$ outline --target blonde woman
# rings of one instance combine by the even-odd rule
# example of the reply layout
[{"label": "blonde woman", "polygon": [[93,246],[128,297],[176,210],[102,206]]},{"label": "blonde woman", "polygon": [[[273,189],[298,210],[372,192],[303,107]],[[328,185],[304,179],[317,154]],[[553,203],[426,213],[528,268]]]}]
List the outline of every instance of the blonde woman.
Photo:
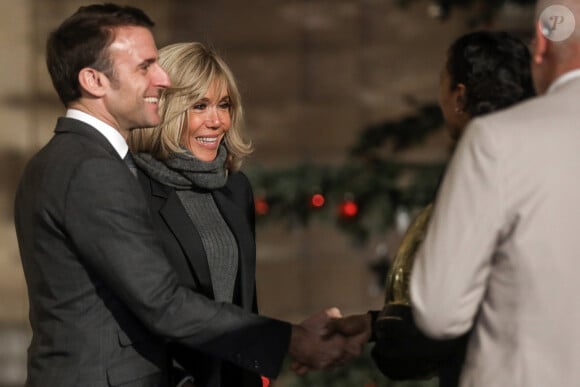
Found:
[{"label": "blonde woman", "polygon": [[[255,254],[254,206],[252,188],[247,178],[239,169],[244,158],[252,152],[251,143],[242,136],[242,110],[239,92],[230,69],[216,53],[199,43],[177,43],[159,50],[159,61],[170,77],[172,85],[160,98],[159,107],[162,122],[159,126],[132,131],[129,142],[138,170],[137,174],[151,207],[153,220],[165,250],[182,284],[196,291],[200,296],[199,308],[194,312],[199,314],[199,329],[195,339],[200,351],[192,351],[180,345],[171,345],[170,352],[182,368],[178,381],[189,376],[196,387],[240,387],[261,386],[268,383],[261,375],[277,377],[287,351],[294,360],[312,369],[330,367],[351,357],[343,351],[346,341],[341,335],[326,341],[311,329],[320,327],[328,320],[325,313],[298,326],[260,316],[263,326],[256,330]],[[239,306],[238,313],[221,318],[220,311],[226,304]]]},{"label": "blonde woman", "polygon": [[[139,178],[150,202],[155,223],[165,250],[182,283],[205,296],[209,302],[199,313],[208,315],[208,325],[200,328],[200,338],[205,329],[212,329],[211,317],[219,306],[218,302],[235,303],[248,312],[256,312],[255,291],[255,254],[253,193],[248,179],[239,171],[243,158],[252,152],[251,143],[242,137],[242,110],[239,93],[231,71],[219,56],[199,43],[176,43],[160,50],[160,64],[169,74],[173,87],[167,90],[160,102],[161,126],[132,131],[129,142],[132,153],[139,170]],[[237,332],[223,332],[228,339],[207,348],[219,356],[213,356],[202,352],[194,353],[176,345],[172,349],[173,355],[188,375],[193,377],[195,386],[261,386],[259,374],[251,378],[244,377],[242,369],[219,361],[227,356],[235,357],[237,345],[244,341],[243,332]],[[288,337],[277,338],[263,341],[263,348],[271,354],[271,360],[274,364],[284,356]],[[254,382],[243,384],[243,379],[254,379]]]}]

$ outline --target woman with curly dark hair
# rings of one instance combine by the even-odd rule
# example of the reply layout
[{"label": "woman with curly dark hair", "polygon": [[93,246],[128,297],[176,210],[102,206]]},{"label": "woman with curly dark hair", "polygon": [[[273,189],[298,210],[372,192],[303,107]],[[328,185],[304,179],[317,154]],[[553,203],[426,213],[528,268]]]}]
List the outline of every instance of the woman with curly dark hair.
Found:
[{"label": "woman with curly dark hair", "polygon": [[[377,366],[387,377],[394,380],[423,379],[438,376],[440,387],[456,387],[464,358],[468,334],[453,340],[432,340],[417,329],[411,311],[411,299],[409,293],[409,282],[415,254],[424,237],[433,207],[430,203],[418,214],[403,238],[390,269],[387,280],[385,306],[378,316],[376,312],[346,317],[335,324],[335,329],[345,332],[372,330],[377,342],[371,354]],[[472,118],[511,106],[534,95],[533,82],[531,76],[529,51],[521,41],[505,32],[479,31],[460,36],[449,48],[446,62],[441,71],[439,93],[439,102],[446,126],[452,138],[457,141]]]},{"label": "woman with curly dark hair", "polygon": [[[439,102],[449,134],[455,140],[459,139],[471,119],[509,107],[535,94],[531,75],[529,50],[521,41],[505,32],[489,31],[478,31],[461,36],[449,48],[446,62],[440,73]],[[453,340],[439,341],[428,338],[417,329],[410,311],[409,281],[415,254],[424,237],[434,204],[429,204],[417,216],[405,235],[397,252],[387,280],[386,304],[375,327],[379,338],[373,352],[377,365],[387,376],[397,379],[422,378],[438,375],[441,387],[456,387],[464,358],[468,334]]]},{"label": "woman with curly dark hair", "polygon": [[450,46],[446,63],[441,72],[439,102],[447,126],[453,139],[457,140],[469,121],[474,117],[508,107],[534,95],[534,90],[530,67],[530,55],[527,48],[520,40],[505,32],[491,31],[478,31],[461,36]]}]

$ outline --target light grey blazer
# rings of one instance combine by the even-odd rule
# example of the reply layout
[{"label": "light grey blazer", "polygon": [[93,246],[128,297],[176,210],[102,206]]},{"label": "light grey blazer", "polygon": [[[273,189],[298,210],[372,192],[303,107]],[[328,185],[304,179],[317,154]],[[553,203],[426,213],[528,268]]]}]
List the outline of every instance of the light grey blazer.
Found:
[{"label": "light grey blazer", "polygon": [[538,97],[507,110],[474,120],[460,141],[438,195],[426,238],[416,258],[411,281],[411,295],[417,324],[427,334],[436,338],[449,338],[461,335],[474,326],[460,382],[461,387],[516,387],[580,385],[580,232],[580,78],[574,78],[546,95]]}]

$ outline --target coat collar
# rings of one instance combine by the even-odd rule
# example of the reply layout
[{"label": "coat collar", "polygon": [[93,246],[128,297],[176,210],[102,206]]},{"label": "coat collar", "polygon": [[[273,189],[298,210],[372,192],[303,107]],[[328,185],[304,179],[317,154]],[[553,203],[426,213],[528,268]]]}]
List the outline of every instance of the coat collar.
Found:
[{"label": "coat collar", "polygon": [[[203,291],[207,295],[213,297],[213,290],[207,257],[203,248],[201,237],[189,218],[174,189],[145,176],[140,170],[140,180],[142,184],[148,180],[151,195],[165,201],[159,212],[169,228],[181,245],[199,281]],[[235,203],[232,191],[229,186],[230,182],[228,179],[228,184],[222,188],[211,192],[218,209],[231,230],[238,244],[239,258],[239,269],[241,305],[250,310],[254,299],[255,257],[255,242],[252,228],[243,209]]]},{"label": "coat collar", "polygon": [[242,208],[233,201],[232,192],[227,185],[223,189],[215,190],[212,194],[222,215],[232,231],[238,243],[240,262],[239,267],[241,284],[240,288],[241,304],[246,309],[251,310],[254,297],[255,272],[256,270],[255,243],[253,227],[248,221],[247,216]]},{"label": "coat collar", "polygon": [[571,84],[575,82],[580,82],[580,69],[576,69],[571,71],[570,71],[563,74],[553,81],[547,90],[546,95],[552,93],[563,87],[566,87],[567,84]]},{"label": "coat collar", "polygon": [[79,120],[65,117],[59,117],[57,123],[55,130],[54,130],[56,134],[65,133],[72,133],[86,137],[97,143],[117,158],[122,159],[109,141],[108,141],[106,137],[93,127]]}]

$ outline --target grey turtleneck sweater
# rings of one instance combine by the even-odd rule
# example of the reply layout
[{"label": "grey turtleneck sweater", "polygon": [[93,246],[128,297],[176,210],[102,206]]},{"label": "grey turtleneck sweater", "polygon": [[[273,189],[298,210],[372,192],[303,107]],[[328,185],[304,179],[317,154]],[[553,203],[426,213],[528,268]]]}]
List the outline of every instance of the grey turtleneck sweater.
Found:
[{"label": "grey turtleneck sweater", "polygon": [[238,267],[238,249],[237,242],[229,227],[220,213],[211,194],[212,190],[223,187],[227,180],[227,172],[224,166],[227,152],[222,144],[215,160],[211,162],[204,162],[197,159],[190,153],[175,154],[170,158],[162,162],[145,153],[134,155],[135,163],[145,171],[149,176],[163,184],[175,188],[178,196],[187,214],[200,235],[207,258],[211,277],[215,300],[222,302],[232,302]]}]

